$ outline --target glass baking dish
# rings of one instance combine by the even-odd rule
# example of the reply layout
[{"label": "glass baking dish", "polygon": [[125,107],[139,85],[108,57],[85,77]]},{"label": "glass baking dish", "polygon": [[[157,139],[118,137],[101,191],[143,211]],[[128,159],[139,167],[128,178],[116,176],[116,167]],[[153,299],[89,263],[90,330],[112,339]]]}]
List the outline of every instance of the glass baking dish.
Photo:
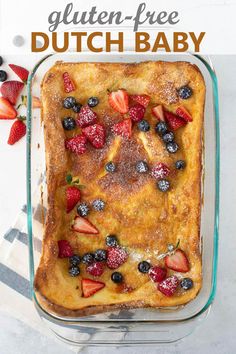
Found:
[{"label": "glass baking dish", "polygon": [[[48,55],[36,64],[28,79],[27,137],[27,191],[30,273],[32,296],[34,304],[42,319],[58,337],[74,345],[119,345],[154,344],[175,341],[191,333],[194,329],[207,315],[215,295],[216,285],[218,242],[219,183],[219,123],[218,102],[217,79],[210,59],[187,53],[181,55],[161,53],[138,53],[128,52],[122,53],[108,53],[100,54],[83,52],[79,53],[56,54]],[[40,259],[41,242],[43,235],[43,223],[47,207],[47,192],[45,176],[46,167],[45,162],[43,127],[40,117],[40,111],[32,108],[32,96],[39,96],[41,80],[48,69],[58,60],[73,62],[83,61],[96,62],[137,62],[150,60],[181,61],[187,61],[197,65],[203,74],[206,85],[206,94],[204,132],[203,167],[201,226],[201,241],[203,272],[203,282],[201,291],[195,299],[186,305],[174,308],[161,308],[155,309],[151,308],[115,311],[86,317],[78,318],[61,317],[51,313],[39,303],[33,289],[34,275]]]}]

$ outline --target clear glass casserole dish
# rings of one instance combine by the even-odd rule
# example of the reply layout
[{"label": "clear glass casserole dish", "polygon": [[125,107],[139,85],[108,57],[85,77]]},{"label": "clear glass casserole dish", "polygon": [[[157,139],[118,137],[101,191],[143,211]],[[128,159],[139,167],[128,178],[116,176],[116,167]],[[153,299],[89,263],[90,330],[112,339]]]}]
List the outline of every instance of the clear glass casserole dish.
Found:
[{"label": "clear glass casserole dish", "polygon": [[[62,339],[76,345],[122,345],[151,344],[175,341],[187,335],[206,317],[215,295],[217,266],[218,242],[219,183],[219,124],[217,79],[212,65],[209,59],[187,53],[179,55],[174,54],[136,53],[131,52],[98,54],[85,52],[79,54],[73,53],[48,55],[36,64],[28,80],[27,136],[27,191],[30,274],[32,295],[35,306],[41,317],[55,334]],[[45,176],[45,158],[43,128],[40,117],[40,111],[32,109],[32,96],[40,96],[40,83],[47,70],[58,60],[73,62],[83,61],[100,62],[135,62],[151,60],[182,61],[187,61],[197,65],[203,74],[206,85],[206,95],[204,129],[203,169],[201,224],[201,240],[203,275],[203,282],[201,291],[195,299],[186,305],[176,308],[170,308],[122,310],[78,318],[61,317],[51,313],[39,303],[33,289],[34,276],[40,259],[41,242],[43,235],[43,223],[47,207],[47,192]]]}]

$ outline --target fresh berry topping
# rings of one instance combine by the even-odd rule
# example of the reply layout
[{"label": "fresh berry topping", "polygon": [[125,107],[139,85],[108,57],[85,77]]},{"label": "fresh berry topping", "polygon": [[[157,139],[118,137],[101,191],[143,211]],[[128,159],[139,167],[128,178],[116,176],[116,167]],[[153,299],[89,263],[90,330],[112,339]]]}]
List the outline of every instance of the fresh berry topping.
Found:
[{"label": "fresh berry topping", "polygon": [[16,110],[14,108],[6,98],[0,97],[0,119],[12,119],[16,118],[17,114]]},{"label": "fresh berry topping", "polygon": [[179,281],[176,275],[169,277],[164,280],[158,284],[158,290],[166,296],[172,296],[175,292],[176,291],[179,284]]},{"label": "fresh berry topping", "polygon": [[64,89],[66,93],[69,93],[75,90],[75,86],[68,73],[69,72],[65,72],[66,73],[63,73]]},{"label": "fresh berry topping", "polygon": [[82,105],[79,103],[75,103],[72,108],[72,109],[75,113],[79,113],[81,110]]},{"label": "fresh berry topping", "polygon": [[66,97],[63,101],[63,107],[67,109],[71,109],[76,103],[76,99],[74,97],[70,96],[68,97]]},{"label": "fresh berry topping", "polygon": [[177,143],[173,141],[174,142],[171,142],[166,144],[166,148],[169,153],[176,153],[178,151],[179,147]]},{"label": "fresh berry topping", "polygon": [[15,73],[23,82],[27,82],[28,77],[29,73],[30,72],[26,69],[20,66],[12,64],[9,64],[9,66]]},{"label": "fresh berry topping", "polygon": [[174,253],[165,257],[165,265],[170,269],[180,272],[188,272],[190,269],[189,263],[187,258],[185,254],[181,249],[177,249]]},{"label": "fresh berry topping", "polygon": [[148,164],[144,161],[138,161],[136,165],[136,171],[139,173],[146,173],[149,169]]},{"label": "fresh berry topping", "polygon": [[24,86],[23,82],[11,80],[3,83],[1,87],[1,92],[3,97],[8,99],[13,105],[15,105],[20,94]]},{"label": "fresh berry topping", "polygon": [[159,105],[153,108],[152,109],[151,111],[152,113],[158,120],[163,121],[165,120],[163,106],[161,105]]},{"label": "fresh berry topping", "polygon": [[3,63],[3,59],[0,55],[0,67]]},{"label": "fresh berry topping", "polygon": [[86,152],[86,140],[87,140],[85,136],[81,135],[78,135],[74,137],[66,140],[65,143],[65,148],[77,154],[82,154]]},{"label": "fresh berry topping", "polygon": [[78,266],[76,265],[80,264],[81,260],[79,255],[74,255],[69,258],[69,262],[71,266]]},{"label": "fresh berry topping", "polygon": [[7,80],[7,74],[4,70],[0,70],[0,82],[3,82]]},{"label": "fresh berry topping", "polygon": [[70,268],[69,266],[69,274],[74,277],[78,276],[80,274],[80,270],[79,267],[75,266],[71,266]]},{"label": "fresh berry topping", "polygon": [[161,163],[157,163],[152,169],[151,174],[154,178],[158,179],[162,179],[166,177],[170,174],[170,170],[167,165],[164,165],[166,164],[159,162]]},{"label": "fresh berry topping", "polygon": [[78,205],[77,210],[78,214],[82,217],[83,217],[87,216],[89,212],[89,208],[87,204],[86,203],[82,203]]},{"label": "fresh berry topping", "polygon": [[77,187],[73,186],[69,186],[66,190],[66,210],[68,214],[75,206],[80,200],[81,194],[80,195],[80,191]]},{"label": "fresh berry topping", "polygon": [[75,129],[76,125],[75,119],[71,117],[67,117],[63,119],[62,122],[63,128],[68,131],[71,130]]},{"label": "fresh berry topping", "polygon": [[131,119],[126,119],[122,121],[114,125],[113,124],[112,130],[113,134],[123,136],[121,137],[129,138],[131,137],[132,127],[132,123]]},{"label": "fresh berry topping", "polygon": [[166,143],[172,142],[174,140],[174,136],[173,132],[169,132],[165,133],[162,137],[163,141]]},{"label": "fresh berry topping", "polygon": [[182,106],[181,106],[176,109],[176,113],[179,117],[183,118],[186,122],[192,122],[193,120],[193,119],[189,112]]},{"label": "fresh berry topping", "polygon": [[92,263],[93,264],[87,266],[86,270],[90,275],[95,276],[101,276],[103,274],[104,270],[104,264],[100,262],[96,262]]},{"label": "fresh berry topping", "polygon": [[123,281],[123,277],[121,273],[119,272],[113,272],[111,276],[111,280],[115,283],[121,283]]},{"label": "fresh berry topping", "polygon": [[143,261],[139,263],[138,266],[138,270],[142,273],[148,273],[149,270],[151,266],[149,262],[145,261]]},{"label": "fresh berry topping", "polygon": [[149,275],[152,280],[152,281],[156,282],[160,282],[164,280],[165,279],[167,274],[167,270],[166,269],[159,266],[156,266],[152,267],[149,271]]},{"label": "fresh berry topping", "polygon": [[193,93],[192,89],[188,86],[184,86],[182,87],[177,90],[178,94],[181,99],[187,99],[191,97]]},{"label": "fresh berry topping", "polygon": [[184,290],[188,290],[192,288],[193,287],[193,283],[192,279],[188,278],[183,278],[180,283],[180,285]]},{"label": "fresh berry topping", "polygon": [[175,165],[176,169],[181,170],[183,170],[186,166],[186,164],[184,160],[177,160],[175,163]]},{"label": "fresh berry topping", "polygon": [[170,128],[170,129],[175,130],[179,129],[181,127],[186,125],[186,121],[180,117],[171,112],[167,111],[165,111],[165,118],[167,123]]},{"label": "fresh berry topping", "polygon": [[87,106],[83,106],[80,110],[80,112],[78,115],[77,123],[79,127],[83,128],[93,124],[96,123],[97,119],[97,114],[93,111],[91,110],[89,106],[85,105]]},{"label": "fresh berry topping", "polygon": [[105,285],[103,282],[97,281],[90,279],[85,279],[87,278],[83,279],[82,279],[81,283],[82,289],[83,297],[87,298],[91,296],[97,292],[98,291],[105,287]]},{"label": "fresh berry topping", "polygon": [[59,240],[58,243],[58,257],[61,258],[67,258],[73,256],[73,252],[72,248],[70,244],[67,240]]},{"label": "fresh berry topping", "polygon": [[99,124],[95,124],[93,125],[92,125],[82,129],[82,133],[86,136],[89,141],[95,148],[99,149],[103,147],[105,143],[105,130],[103,126]]},{"label": "fresh berry topping", "polygon": [[128,98],[129,100],[128,93],[127,94],[126,90],[120,89],[119,90],[111,92],[108,95],[108,101],[110,105],[114,110],[123,114],[127,113],[128,111]]},{"label": "fresh berry topping", "polygon": [[114,235],[108,235],[106,238],[106,245],[110,247],[115,247],[119,245],[119,243],[116,236]]},{"label": "fresh berry topping", "polygon": [[116,169],[116,167],[115,163],[114,163],[110,161],[111,162],[108,162],[105,166],[105,170],[110,173],[114,173]]},{"label": "fresh berry topping", "polygon": [[160,121],[160,122],[157,123],[155,127],[155,130],[158,135],[163,136],[168,130],[167,126],[165,122]]},{"label": "fresh berry topping", "polygon": [[100,100],[96,97],[90,97],[88,100],[88,106],[90,107],[94,107],[98,105],[99,101]]},{"label": "fresh berry topping", "polygon": [[148,105],[150,101],[150,96],[149,96],[145,94],[143,95],[131,95],[130,98],[134,101],[138,103],[144,107],[146,108]]},{"label": "fresh berry topping", "polygon": [[149,121],[147,121],[143,119],[144,120],[141,120],[138,124],[138,129],[143,132],[146,132],[150,130],[150,124],[147,122]]},{"label": "fresh berry topping", "polygon": [[105,206],[105,202],[104,201],[100,199],[95,199],[97,200],[94,200],[92,204],[94,209],[97,211],[101,211],[104,210]]},{"label": "fresh berry topping", "polygon": [[87,253],[83,255],[82,259],[82,263],[86,264],[87,265],[92,264],[94,261],[94,255],[91,253]]},{"label": "fresh berry topping", "polygon": [[160,191],[165,192],[169,190],[170,186],[170,185],[169,181],[165,180],[166,179],[162,179],[157,182],[157,186]]},{"label": "fresh berry topping", "polygon": [[77,216],[76,216],[73,223],[72,228],[73,230],[81,233],[90,234],[98,234],[99,232],[95,226],[88,220],[83,217]]},{"label": "fresh berry topping", "polygon": [[6,142],[10,145],[12,145],[14,144],[22,138],[26,133],[26,126],[23,122],[23,121],[17,119],[13,124],[10,130],[10,133],[8,138],[8,142]]},{"label": "fresh berry topping", "polygon": [[112,269],[116,269],[120,266],[127,260],[128,254],[125,249],[124,249],[120,247],[109,247],[107,251],[107,264],[108,268]]},{"label": "fresh berry topping", "polygon": [[103,249],[99,249],[95,251],[94,256],[95,260],[99,262],[104,261],[107,259],[107,251]]},{"label": "fresh berry topping", "polygon": [[143,119],[145,112],[145,107],[137,103],[136,105],[132,106],[129,110],[129,115],[132,121],[137,122],[138,122]]}]

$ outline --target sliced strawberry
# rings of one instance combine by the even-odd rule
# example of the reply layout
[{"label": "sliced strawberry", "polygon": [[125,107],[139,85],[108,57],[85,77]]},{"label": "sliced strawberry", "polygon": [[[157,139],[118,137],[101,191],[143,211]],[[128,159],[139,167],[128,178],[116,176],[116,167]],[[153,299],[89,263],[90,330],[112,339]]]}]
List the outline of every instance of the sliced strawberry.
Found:
[{"label": "sliced strawberry", "polygon": [[113,134],[122,136],[123,137],[129,138],[131,137],[132,129],[132,123],[131,119],[126,119],[122,121],[114,125],[113,124],[112,130]]},{"label": "sliced strawberry", "polygon": [[165,119],[163,107],[162,105],[158,105],[154,107],[153,107],[151,111],[154,116],[159,120],[161,121],[165,121]]},{"label": "sliced strawberry", "polygon": [[103,274],[104,270],[104,264],[101,262],[95,262],[91,264],[92,265],[87,266],[86,270],[90,275],[95,276],[101,276]]},{"label": "sliced strawberry", "polygon": [[73,223],[72,228],[73,230],[81,233],[90,234],[98,234],[99,232],[97,228],[87,219],[83,217],[77,216],[76,216]]},{"label": "sliced strawberry", "polygon": [[17,113],[15,109],[11,104],[6,98],[0,97],[0,119],[12,119],[16,118],[17,114]]},{"label": "sliced strawberry", "polygon": [[167,272],[166,268],[163,268],[159,266],[153,266],[149,271],[149,275],[151,279],[155,282],[160,282],[164,280],[166,278]]},{"label": "sliced strawberry", "polygon": [[170,297],[171,296],[175,293],[179,284],[179,281],[176,275],[169,277],[164,280],[158,284],[158,290],[166,296]]},{"label": "sliced strawberry", "polygon": [[82,128],[86,127],[95,123],[96,123],[97,119],[97,114],[93,111],[92,111],[88,105],[82,107],[77,117],[77,121],[76,121],[78,126]]},{"label": "sliced strawberry", "polygon": [[161,163],[157,163],[152,169],[151,174],[153,177],[157,179],[161,179],[165,178],[170,174],[170,170],[168,166],[163,163],[159,162]]},{"label": "sliced strawberry", "polygon": [[70,244],[67,240],[59,240],[58,243],[58,257],[61,258],[65,258],[73,256],[73,252],[72,248]]},{"label": "sliced strawberry", "polygon": [[22,81],[26,83],[28,78],[29,72],[28,70],[20,66],[12,64],[9,64],[9,66]]},{"label": "sliced strawberry", "polygon": [[71,92],[75,90],[75,86],[73,82],[68,73],[69,72],[65,72],[66,73],[63,73],[64,89],[66,93],[67,93]]},{"label": "sliced strawberry", "polygon": [[166,111],[164,112],[166,121],[171,129],[174,130],[176,130],[181,127],[186,125],[186,121],[180,117],[179,117],[173,113],[168,111]]},{"label": "sliced strawberry", "polygon": [[66,189],[66,210],[68,214],[75,206],[80,200],[81,194],[80,195],[80,191],[77,187],[73,186],[71,186]]},{"label": "sliced strawberry", "polygon": [[105,142],[105,129],[102,125],[98,124],[93,124],[95,125],[92,125],[82,129],[82,132],[93,146],[98,149],[102,148],[104,146]]},{"label": "sliced strawberry", "polygon": [[78,135],[74,137],[66,140],[65,143],[65,148],[77,154],[82,154],[86,152],[86,140],[87,140],[85,136],[81,135]]},{"label": "sliced strawberry", "polygon": [[145,107],[138,103],[134,105],[135,106],[130,107],[129,111],[129,115],[131,119],[135,122],[137,122],[143,119],[145,112]]},{"label": "sliced strawberry", "polygon": [[123,114],[127,113],[129,108],[128,105],[128,101],[129,99],[127,91],[123,89],[119,89],[119,90],[111,92],[108,95],[108,101],[110,105],[114,110]]},{"label": "sliced strawberry", "polygon": [[23,82],[12,80],[8,81],[6,81],[2,84],[1,88],[1,92],[3,97],[8,99],[13,105],[15,105],[20,94],[24,86]]},{"label": "sliced strawberry", "polygon": [[87,298],[91,296],[97,292],[98,291],[105,287],[105,285],[103,282],[97,281],[90,279],[84,278],[83,280],[82,278],[81,285],[82,289],[83,297]]},{"label": "sliced strawberry", "polygon": [[130,98],[134,101],[140,104],[144,107],[146,108],[148,105],[150,101],[150,96],[149,96],[145,94],[141,95],[130,95]]},{"label": "sliced strawberry", "polygon": [[190,266],[187,258],[185,254],[181,249],[177,249],[172,255],[167,255],[165,258],[165,263],[166,267],[179,272],[183,272],[184,273],[189,271],[190,270]]},{"label": "sliced strawberry", "polygon": [[22,138],[26,133],[26,126],[23,122],[22,120],[17,119],[13,124],[10,130],[10,132],[7,143],[10,145],[12,145],[14,144]]},{"label": "sliced strawberry", "polygon": [[107,264],[108,268],[112,269],[116,269],[120,266],[127,260],[128,256],[128,254],[124,248],[120,247],[109,247],[107,251]]},{"label": "sliced strawberry", "polygon": [[181,106],[176,109],[176,113],[179,117],[183,118],[186,122],[192,122],[193,120],[193,119],[189,112],[182,106]]}]

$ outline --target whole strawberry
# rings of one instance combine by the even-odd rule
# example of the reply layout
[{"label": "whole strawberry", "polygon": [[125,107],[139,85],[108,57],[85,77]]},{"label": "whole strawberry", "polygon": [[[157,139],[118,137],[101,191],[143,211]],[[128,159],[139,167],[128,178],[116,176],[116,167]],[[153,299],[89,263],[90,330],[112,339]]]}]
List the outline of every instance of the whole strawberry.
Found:
[{"label": "whole strawberry", "polygon": [[13,124],[11,128],[7,143],[10,145],[13,145],[23,137],[26,133],[26,126],[24,122],[22,120],[18,119],[13,123]]}]

